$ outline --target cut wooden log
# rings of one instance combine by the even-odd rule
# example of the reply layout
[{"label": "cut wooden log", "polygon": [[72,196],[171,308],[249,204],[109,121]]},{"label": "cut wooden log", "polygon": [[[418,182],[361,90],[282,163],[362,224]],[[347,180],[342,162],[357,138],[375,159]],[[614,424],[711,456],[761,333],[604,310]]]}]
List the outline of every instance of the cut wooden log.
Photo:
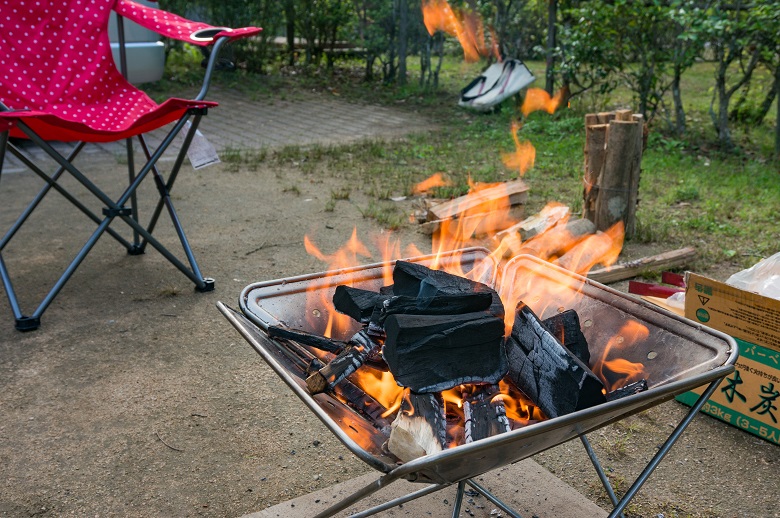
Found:
[{"label": "cut wooden log", "polygon": [[311,394],[320,393],[332,388],[363,365],[370,354],[381,346],[369,337],[365,331],[361,330],[352,337],[349,342],[350,346],[337,355],[330,363],[306,379],[307,388]]},{"label": "cut wooden log", "polygon": [[466,383],[497,383],[507,372],[506,357],[503,349],[504,319],[483,312],[456,315],[390,315],[385,322],[386,339],[382,353],[397,383],[420,393],[438,392]]},{"label": "cut wooden log", "polygon": [[531,239],[520,247],[516,252],[518,254],[526,254],[535,256],[545,260],[561,255],[595,232],[595,225],[592,221],[585,219],[578,219],[574,220],[570,220],[564,225],[557,225],[553,227],[546,232]]},{"label": "cut wooden log", "polygon": [[696,257],[696,249],[689,247],[666,252],[661,254],[650,256],[603,268],[590,271],[587,275],[590,279],[606,284],[623,280],[628,279],[648,270],[655,269],[673,267],[681,267],[686,265]]},{"label": "cut wooden log", "polygon": [[543,208],[540,212],[524,220],[496,233],[493,237],[495,242],[500,242],[511,234],[518,233],[521,240],[525,241],[547,230],[560,222],[565,221],[569,216],[571,210],[567,207],[559,204],[549,204]]},{"label": "cut wooden log", "polygon": [[639,202],[639,186],[641,178],[641,164],[647,132],[647,127],[644,122],[644,118],[642,114],[633,114],[627,109],[630,116],[630,120],[635,122],[640,126],[640,130],[636,132],[637,141],[631,161],[630,166],[630,177],[628,209],[626,220],[626,234],[629,238],[633,238],[636,234],[636,213]]},{"label": "cut wooden log", "polygon": [[376,292],[343,285],[338,285],[335,290],[333,297],[333,303],[336,310],[351,317],[352,319],[362,323],[368,323],[376,305],[381,303],[389,297]]},{"label": "cut wooden log", "polygon": [[586,126],[594,125],[599,124],[607,124],[616,118],[615,112],[600,112],[598,113],[586,114],[585,118],[585,122]]},{"label": "cut wooden log", "polygon": [[543,323],[550,332],[562,345],[579,359],[585,366],[590,366],[590,353],[587,341],[581,329],[579,317],[575,310],[569,309],[545,319]]},{"label": "cut wooden log", "polygon": [[583,212],[582,217],[595,222],[596,205],[596,201],[598,197],[598,188],[599,178],[603,169],[606,151],[607,124],[586,125],[585,162],[584,184],[583,191]]},{"label": "cut wooden log", "polygon": [[525,393],[550,419],[605,402],[604,385],[587,366],[565,348],[547,329],[530,308],[521,303],[516,310],[515,319],[511,334],[506,343],[506,347],[509,370],[508,375],[519,389]]},{"label": "cut wooden log", "polygon": [[585,276],[596,264],[610,264],[616,261],[622,248],[624,235],[623,228],[623,222],[619,221],[605,232],[598,232],[583,239],[556,260],[553,264]]},{"label": "cut wooden log", "polygon": [[452,295],[490,292],[492,301],[489,311],[492,315],[503,318],[504,314],[503,304],[497,292],[485,284],[439,270],[434,270],[418,263],[409,262],[398,260],[395,265],[393,272],[393,294],[419,298],[425,300],[431,300],[437,296],[444,295]]},{"label": "cut wooden log", "polygon": [[300,330],[290,329],[278,326],[269,326],[267,332],[270,337],[279,338],[283,338],[289,340],[293,340],[303,345],[311,346],[320,350],[335,354],[339,353],[347,347],[346,343],[341,341],[333,340],[329,338],[305,332]]},{"label": "cut wooden log", "polygon": [[408,462],[416,458],[442,451],[446,446],[446,420],[443,401],[440,394],[417,394],[408,390],[403,399],[396,418],[391,425],[391,431],[387,446],[390,452],[404,462]]},{"label": "cut wooden log", "polygon": [[439,204],[430,208],[428,214],[428,221],[451,219],[463,215],[489,211],[525,203],[527,200],[529,188],[526,183],[519,179],[513,181],[497,184]]},{"label": "cut wooden log", "polygon": [[632,178],[634,174],[638,175],[638,171],[634,171],[636,157],[641,155],[637,149],[641,142],[642,127],[638,122],[613,120],[609,125],[607,136],[606,154],[603,169],[598,181],[598,197],[596,201],[594,222],[598,230],[604,231],[621,220],[628,227],[629,203],[632,198],[631,188],[635,183]]},{"label": "cut wooden log", "polygon": [[524,216],[524,210],[522,206],[515,206],[509,213],[506,209],[489,211],[455,218],[427,221],[421,224],[419,228],[424,234],[429,235],[440,233],[444,235],[461,239],[478,238],[487,236],[503,230],[513,225],[516,220]]},{"label": "cut wooden log", "polygon": [[494,385],[465,385],[463,393],[464,425],[465,444],[510,431],[511,425],[507,417],[504,405],[500,398],[495,397],[498,393],[498,387]]}]

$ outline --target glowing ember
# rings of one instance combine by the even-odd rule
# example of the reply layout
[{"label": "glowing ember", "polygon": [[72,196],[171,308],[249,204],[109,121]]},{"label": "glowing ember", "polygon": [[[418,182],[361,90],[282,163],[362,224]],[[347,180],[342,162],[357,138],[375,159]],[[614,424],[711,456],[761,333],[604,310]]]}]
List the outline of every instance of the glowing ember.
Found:
[{"label": "glowing ember", "polygon": [[403,389],[397,385],[393,376],[389,371],[380,371],[376,369],[368,368],[364,368],[356,371],[354,374],[355,383],[365,392],[370,395],[378,402],[387,409],[381,416],[386,417],[394,413],[400,407],[403,394]]}]

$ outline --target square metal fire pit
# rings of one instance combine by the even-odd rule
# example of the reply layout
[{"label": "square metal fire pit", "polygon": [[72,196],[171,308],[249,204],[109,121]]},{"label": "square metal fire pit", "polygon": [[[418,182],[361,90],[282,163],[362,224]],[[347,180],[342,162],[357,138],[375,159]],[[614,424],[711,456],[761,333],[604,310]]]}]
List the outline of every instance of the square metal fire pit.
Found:
[{"label": "square metal fire pit", "polygon": [[[516,257],[499,270],[486,251],[480,248],[457,251],[437,260],[430,256],[409,259],[426,265],[456,261],[467,271],[474,269],[477,279],[500,290],[511,288],[542,320],[563,309],[576,309],[593,357],[601,357],[612,340],[629,321],[646,327],[646,337],[619,351],[623,360],[643,364],[649,390],[600,405],[402,463],[383,448],[388,437],[386,428],[327,393],[313,396],[307,391],[305,365],[312,352],[301,344],[270,338],[265,331],[270,325],[282,324],[313,333],[321,333],[333,309],[332,305],[306,309],[306,300],[312,291],[328,302],[337,284],[346,284],[375,291],[384,284],[383,273],[395,263],[384,263],[251,284],[240,293],[240,312],[218,303],[219,310],[303,402],[353,454],[383,474],[374,482],[317,516],[330,516],[399,479],[432,484],[421,490],[356,515],[366,516],[454,484],[460,484],[454,517],[458,514],[465,483],[482,493],[511,516],[520,516],[471,479],[478,475],[525,458],[572,439],[580,437],[614,505],[611,515],[618,517],[724,377],[732,373],[739,353],[734,339],[647,303],[530,256]],[[584,434],[669,400],[681,393],[705,384],[710,385],[619,502],[616,497]],[[359,329],[357,322],[352,329],[345,330],[345,338]]]}]

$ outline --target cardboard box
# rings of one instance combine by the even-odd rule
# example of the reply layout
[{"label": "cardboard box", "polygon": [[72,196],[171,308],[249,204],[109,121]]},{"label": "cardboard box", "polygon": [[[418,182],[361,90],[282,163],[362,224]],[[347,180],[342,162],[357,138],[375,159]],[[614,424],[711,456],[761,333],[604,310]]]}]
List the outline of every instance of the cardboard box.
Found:
[{"label": "cardboard box", "polygon": [[[723,381],[701,411],[780,446],[780,346],[780,301],[735,288],[729,285],[690,272],[686,279],[685,317],[731,335],[736,339],[740,353],[735,372]],[[691,406],[703,391],[703,388],[677,396],[676,400]]]},{"label": "cardboard box", "polygon": [[739,289],[724,283],[689,272],[686,276],[686,292],[685,317],[701,323],[747,342],[780,351],[780,300],[774,299]]}]

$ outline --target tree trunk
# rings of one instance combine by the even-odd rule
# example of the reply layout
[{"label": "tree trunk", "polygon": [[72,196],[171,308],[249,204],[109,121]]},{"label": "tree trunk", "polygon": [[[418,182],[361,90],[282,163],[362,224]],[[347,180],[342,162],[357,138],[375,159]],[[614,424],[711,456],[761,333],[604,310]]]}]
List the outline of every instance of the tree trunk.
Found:
[{"label": "tree trunk", "polygon": [[291,66],[295,64],[295,0],[285,0],[285,7],[286,29],[288,56],[288,64]]},{"label": "tree trunk", "polygon": [[398,57],[399,61],[398,68],[398,83],[401,85],[405,85],[407,80],[407,50],[409,17],[408,0],[399,0],[398,4],[399,10],[399,27],[398,50]]},{"label": "tree trunk", "polygon": [[686,131],[686,123],[684,107],[681,95],[681,89],[680,85],[681,81],[681,67],[675,64],[674,71],[674,75],[672,85],[672,92],[674,104],[675,120],[675,130],[677,135],[680,136],[684,135]]},{"label": "tree trunk", "polygon": [[434,73],[433,78],[433,83],[434,89],[438,89],[440,72],[443,62],[443,37],[439,34],[437,44],[435,40],[438,58],[437,66]]},{"label": "tree trunk", "polygon": [[780,162],[780,63],[775,69],[775,97],[777,109],[776,117],[775,140],[775,151],[776,159]]},{"label": "tree trunk", "polygon": [[548,0],[548,18],[547,41],[546,72],[546,84],[545,88],[550,95],[554,95],[554,55],[556,44],[557,10],[558,4],[557,0]]},{"label": "tree trunk", "polygon": [[[719,141],[724,148],[729,149],[733,147],[728,121],[728,105],[730,101],[726,86],[726,74],[730,61],[726,58],[724,50],[721,49],[716,52],[716,57],[718,64],[716,71],[716,83],[710,108],[710,114],[716,129]],[[718,107],[717,112],[714,111],[713,105],[717,101]]]}]

